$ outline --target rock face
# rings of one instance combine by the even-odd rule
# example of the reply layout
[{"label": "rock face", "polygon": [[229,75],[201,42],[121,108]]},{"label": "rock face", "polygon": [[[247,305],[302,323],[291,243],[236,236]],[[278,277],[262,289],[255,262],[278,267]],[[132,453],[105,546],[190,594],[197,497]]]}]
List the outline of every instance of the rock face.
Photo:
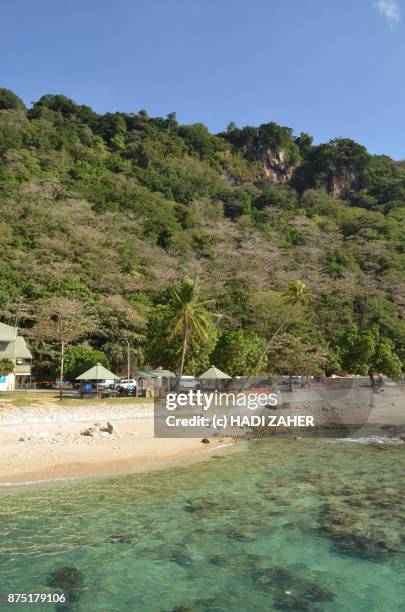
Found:
[{"label": "rock face", "polygon": [[276,183],[283,184],[289,183],[292,178],[296,166],[287,162],[285,152],[282,150],[275,154],[271,149],[267,149],[260,155],[260,178],[266,178],[271,180]]},{"label": "rock face", "polygon": [[353,192],[360,188],[360,178],[359,173],[355,171],[339,172],[338,169],[332,166],[326,181],[326,189],[335,199],[346,199]]}]

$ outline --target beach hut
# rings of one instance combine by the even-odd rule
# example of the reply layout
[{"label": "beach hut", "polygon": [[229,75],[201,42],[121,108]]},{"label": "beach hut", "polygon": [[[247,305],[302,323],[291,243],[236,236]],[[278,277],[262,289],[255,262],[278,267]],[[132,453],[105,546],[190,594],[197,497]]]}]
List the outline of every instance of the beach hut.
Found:
[{"label": "beach hut", "polygon": [[229,380],[233,378],[232,377],[218,369],[218,368],[214,366],[210,366],[210,368],[205,372],[198,377],[199,379],[216,380],[225,379]]},{"label": "beach hut", "polygon": [[154,394],[155,390],[164,389],[170,389],[170,379],[176,378],[176,374],[167,369],[159,368],[155,370],[139,370],[136,375],[138,382],[140,395],[148,394],[148,390]]},{"label": "beach hut", "polygon": [[101,364],[97,362],[97,364],[83,373],[77,377],[77,380],[84,381],[96,381],[96,388],[97,396],[99,393],[99,382],[106,380],[117,380],[119,377],[114,374],[107,369]]}]

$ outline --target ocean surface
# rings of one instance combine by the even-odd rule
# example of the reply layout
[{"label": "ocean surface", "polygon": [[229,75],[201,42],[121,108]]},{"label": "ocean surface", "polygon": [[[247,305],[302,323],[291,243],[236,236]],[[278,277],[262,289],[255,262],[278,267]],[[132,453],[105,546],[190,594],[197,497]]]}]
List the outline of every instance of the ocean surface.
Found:
[{"label": "ocean surface", "polygon": [[[53,592],[57,588],[70,592],[70,606],[57,608],[84,611],[192,611],[217,610],[254,611],[282,610],[340,612],[403,612],[405,608],[405,450],[398,447],[381,450],[374,445],[350,440],[303,439],[297,440],[276,438],[271,440],[242,442],[223,455],[213,453],[207,461],[165,471],[114,478],[52,484],[13,490],[4,489],[0,494],[0,592]],[[0,609],[53,610],[55,605],[31,605],[18,608],[0,604]]]}]

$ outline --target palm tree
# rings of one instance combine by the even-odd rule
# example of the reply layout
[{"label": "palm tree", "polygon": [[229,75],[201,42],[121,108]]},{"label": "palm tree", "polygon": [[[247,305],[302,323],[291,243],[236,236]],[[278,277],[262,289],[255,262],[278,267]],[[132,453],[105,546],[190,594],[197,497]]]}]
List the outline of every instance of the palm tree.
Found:
[{"label": "palm tree", "polygon": [[203,341],[207,341],[209,337],[209,326],[212,315],[205,309],[208,305],[214,302],[214,300],[199,301],[199,293],[196,281],[186,277],[178,288],[171,286],[170,289],[172,300],[168,307],[168,311],[167,322],[170,327],[169,338],[171,341],[175,336],[182,335],[182,348],[180,364],[178,375],[177,388],[179,388],[184,369],[186,354],[189,346],[190,338],[194,335],[198,335]]},{"label": "palm tree", "polygon": [[309,305],[312,301],[314,297],[313,293],[308,293],[306,289],[306,285],[300,280],[295,281],[291,282],[283,293],[283,299],[286,305],[290,305],[294,307],[298,305],[305,306]]},{"label": "palm tree", "polygon": [[307,292],[306,286],[301,280],[291,281],[282,294],[285,305],[291,307],[286,309],[285,315],[280,324],[270,339],[254,368],[245,379],[240,390],[242,390],[250,377],[256,370],[261,361],[269,350],[274,341],[284,328],[293,309],[298,306],[308,306],[312,301],[315,296],[311,293]]}]

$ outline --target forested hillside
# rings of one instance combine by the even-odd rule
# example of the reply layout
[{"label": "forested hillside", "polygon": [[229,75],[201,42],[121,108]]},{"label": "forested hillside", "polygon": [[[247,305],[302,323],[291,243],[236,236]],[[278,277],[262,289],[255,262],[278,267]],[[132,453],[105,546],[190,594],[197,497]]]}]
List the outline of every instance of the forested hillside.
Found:
[{"label": "forested hillside", "polygon": [[[125,366],[127,339],[131,345],[133,364],[177,367],[181,338],[169,340],[163,322],[164,305],[170,301],[169,287],[189,277],[198,281],[202,299],[212,300],[209,340],[193,339],[185,369],[194,374],[212,361],[235,374],[249,368],[284,317],[286,307],[282,293],[291,281],[301,280],[313,296],[310,305],[294,308],[282,331],[323,353],[327,372],[366,372],[372,353],[374,370],[398,370],[398,358],[405,361],[405,166],[385,156],[369,155],[364,147],[346,138],[314,146],[311,136],[274,123],[238,128],[231,122],[224,132],[213,136],[203,124],[180,125],[173,112],[165,118],[148,116],[147,112],[100,114],[61,95],[45,95],[27,110],[15,93],[0,89],[0,321],[17,321],[22,330],[38,329],[56,295],[83,304],[83,332],[74,336],[66,357],[72,361],[80,354],[98,358],[121,372]],[[56,343],[44,333],[30,333],[37,372],[56,372]]]}]

